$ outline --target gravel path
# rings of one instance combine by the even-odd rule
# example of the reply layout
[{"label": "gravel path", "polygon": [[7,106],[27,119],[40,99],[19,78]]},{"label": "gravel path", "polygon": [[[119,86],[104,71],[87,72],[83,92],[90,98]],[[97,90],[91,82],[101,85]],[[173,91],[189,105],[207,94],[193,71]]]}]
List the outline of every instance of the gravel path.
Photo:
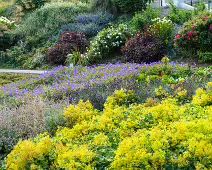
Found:
[{"label": "gravel path", "polygon": [[0,69],[0,73],[10,73],[25,74],[42,74],[48,71],[40,70],[16,70],[4,69]]}]

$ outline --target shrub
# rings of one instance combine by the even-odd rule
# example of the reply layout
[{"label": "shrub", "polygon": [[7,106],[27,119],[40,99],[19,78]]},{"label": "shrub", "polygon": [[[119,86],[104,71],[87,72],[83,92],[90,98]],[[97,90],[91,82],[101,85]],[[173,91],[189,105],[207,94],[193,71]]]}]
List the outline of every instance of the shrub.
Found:
[{"label": "shrub", "polygon": [[164,17],[163,19],[157,18],[153,19],[153,23],[154,22],[151,26],[150,24],[150,30],[151,34],[155,34],[160,40],[161,41],[162,41],[165,46],[167,46],[169,42],[173,40],[174,36],[173,35],[175,26],[174,25],[171,20],[169,20]]},{"label": "shrub", "polygon": [[212,14],[209,12],[205,11],[200,13],[189,21],[184,24],[184,29],[179,31],[175,38],[175,43],[178,48],[188,51],[193,51],[196,55],[198,51],[203,52],[211,52],[212,50],[211,41],[212,43]]},{"label": "shrub", "polygon": [[85,33],[86,36],[90,38],[91,37],[96,36],[98,32],[109,26],[113,19],[113,15],[105,12],[99,12],[95,14],[81,14],[77,16],[76,17],[74,23],[73,23],[66,25],[62,26],[61,31],[69,31],[73,32],[78,31],[76,32],[81,32]]},{"label": "shrub", "polygon": [[80,32],[79,33],[77,32],[67,32],[65,31],[61,36],[61,38],[60,39],[63,44],[69,44],[71,46],[72,50],[76,51],[80,51],[82,53],[84,52],[86,48],[88,43],[86,37],[84,33]]},{"label": "shrub", "polygon": [[6,63],[11,66],[15,68],[22,67],[24,63],[30,55],[29,50],[26,43],[20,42],[19,41],[16,45],[11,48],[6,50]]},{"label": "shrub", "polygon": [[87,12],[88,8],[87,4],[79,3],[75,4],[66,2],[67,3],[53,3],[47,4],[39,9],[36,10],[32,13],[24,20],[22,24],[18,26],[16,30],[14,32],[15,34],[23,37],[29,43],[31,47],[43,46],[52,34],[55,34],[60,27],[65,24],[73,22],[76,14]]},{"label": "shrub", "polygon": [[23,7],[27,10],[37,8],[43,6],[46,2],[50,2],[50,0],[31,0],[27,1],[23,0],[18,0],[15,2]]},{"label": "shrub", "polygon": [[88,53],[86,56],[88,64],[92,64],[97,62],[101,60],[101,59],[105,59],[111,57],[110,55],[114,55],[115,53],[119,53],[121,47],[125,42],[127,40],[131,37],[132,37],[132,32],[127,25],[123,24],[118,25],[120,26],[114,27],[112,26],[98,33],[98,34],[91,43]]},{"label": "shrub", "polygon": [[117,15],[118,14],[116,2],[115,4],[113,0],[90,0],[91,2],[90,1],[91,10],[94,11],[106,11],[115,15]]},{"label": "shrub", "polygon": [[0,51],[5,51],[5,50],[10,48],[13,44],[13,39],[10,33],[5,31],[1,33],[0,38]]},{"label": "shrub", "polygon": [[0,0],[0,16],[4,16],[4,14],[8,8],[10,4],[9,2],[5,2],[4,0]]},{"label": "shrub", "polygon": [[141,10],[146,9],[147,5],[147,4],[153,2],[150,0],[113,0],[120,10],[120,11],[125,13],[138,11]]},{"label": "shrub", "polygon": [[[65,116],[73,119],[74,125],[70,128],[60,128],[57,132],[55,136],[51,138],[45,134],[35,138],[19,142],[11,153],[7,156],[5,168],[9,169],[17,169],[29,167],[45,169],[117,169],[183,169],[211,168],[212,153],[210,136],[212,131],[211,125],[211,112],[212,110],[211,103],[207,106],[202,106],[197,103],[177,104],[174,98],[160,101],[151,106],[147,105],[151,103],[139,104],[134,103],[132,91],[127,94],[125,90],[115,92],[110,98],[105,105],[105,109],[101,112],[93,109],[89,102],[85,103],[80,102],[77,106],[71,106],[65,110]],[[211,92],[211,82],[205,87]]]},{"label": "shrub", "polygon": [[153,21],[152,20],[156,18],[160,17],[160,11],[156,9],[150,8],[152,7],[147,7],[147,9],[142,11],[143,12],[137,12],[130,22],[130,26],[137,31],[141,31],[141,30],[143,31],[147,27],[152,24],[153,24]]},{"label": "shrub", "polygon": [[174,5],[171,1],[170,3],[171,7],[171,11],[168,15],[167,17],[174,23],[181,25],[182,25],[190,19],[192,18],[192,11],[181,9],[178,8],[174,6]]},{"label": "shrub", "polygon": [[56,45],[48,49],[46,54],[48,59],[47,59],[51,64],[62,65],[65,63],[66,57],[67,55],[71,53],[71,48],[70,44],[56,44]]},{"label": "shrub", "polygon": [[13,38],[11,34],[12,29],[13,29],[17,26],[13,23],[15,22],[13,21],[8,20],[6,17],[1,16],[0,19],[0,51],[4,51],[12,46],[14,42],[13,43]]},{"label": "shrub", "polygon": [[212,62],[212,52],[198,52],[198,55],[201,62]]},{"label": "shrub", "polygon": [[137,33],[137,35],[126,42],[124,47],[122,47],[122,52],[125,58],[124,60],[127,62],[141,63],[144,62],[150,63],[151,62],[159,61],[162,59],[164,52],[164,48],[162,43],[157,37],[151,36],[151,34],[147,32],[143,33]]},{"label": "shrub", "polygon": [[67,55],[74,52],[75,51],[82,53],[84,52],[87,46],[87,40],[84,34],[85,33],[69,32],[66,31],[61,35],[60,40],[61,42],[52,47],[47,50],[47,55],[48,61],[52,64],[61,64],[63,65],[65,63]]}]

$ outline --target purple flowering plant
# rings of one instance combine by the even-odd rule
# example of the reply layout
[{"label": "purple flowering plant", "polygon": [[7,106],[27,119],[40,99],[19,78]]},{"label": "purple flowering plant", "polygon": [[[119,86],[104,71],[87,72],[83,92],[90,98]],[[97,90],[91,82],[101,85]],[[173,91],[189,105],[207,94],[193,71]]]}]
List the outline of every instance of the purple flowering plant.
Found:
[{"label": "purple flowering plant", "polygon": [[199,76],[204,77],[209,81],[211,80],[211,72],[203,76],[195,74],[195,71],[189,66],[185,64],[181,64],[170,62],[163,60],[163,62],[156,62],[149,64],[136,64],[131,63],[121,64],[123,63],[101,65],[89,67],[82,67],[80,66],[72,68],[60,66],[41,75],[37,78],[33,78],[27,79],[15,84],[10,84],[0,88],[0,104],[4,105],[11,102],[11,101],[20,103],[23,96],[29,95],[32,96],[39,96],[44,99],[53,100],[69,99],[71,103],[78,102],[79,99],[90,100],[95,106],[99,107],[106,100],[107,96],[112,94],[116,90],[122,88],[136,90],[138,92],[142,90],[147,94],[142,93],[144,101],[149,95],[153,95],[154,88],[160,85],[177,84],[188,79],[194,78]]}]

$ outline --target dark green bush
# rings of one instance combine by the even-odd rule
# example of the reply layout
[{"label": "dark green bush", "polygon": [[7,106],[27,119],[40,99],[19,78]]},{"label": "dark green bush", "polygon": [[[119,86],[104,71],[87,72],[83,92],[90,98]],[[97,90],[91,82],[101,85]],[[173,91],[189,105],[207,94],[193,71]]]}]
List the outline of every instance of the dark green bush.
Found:
[{"label": "dark green bush", "polygon": [[13,43],[13,39],[10,33],[8,32],[4,31],[3,31],[1,36],[0,34],[0,51],[4,51],[9,48],[10,48]]},{"label": "dark green bush", "polygon": [[116,3],[112,0],[91,0],[90,5],[91,3],[91,10],[94,11],[106,11],[116,15],[118,14],[118,11]]},{"label": "dark green bush", "polygon": [[191,20],[192,15],[192,11],[188,10],[180,9],[174,6],[174,4],[170,2],[171,7],[172,9],[170,13],[168,14],[168,18],[174,23],[181,25],[185,22],[189,20],[190,18]]},{"label": "dark green bush", "polygon": [[45,3],[51,1],[49,0],[31,0],[27,1],[23,0],[16,0],[16,3],[20,5],[26,9],[27,10],[40,7],[45,4]]},{"label": "dark green bush", "polygon": [[135,15],[130,22],[130,24],[136,31],[143,30],[144,30],[145,26],[148,26],[153,23],[152,19],[154,19],[160,17],[160,11],[156,9],[151,8],[153,7],[148,7],[147,9],[141,12],[136,13]]},{"label": "dark green bush", "polygon": [[150,3],[154,0],[113,0],[114,2],[118,7],[120,11],[124,13],[135,12],[141,10],[146,9],[148,3]]}]

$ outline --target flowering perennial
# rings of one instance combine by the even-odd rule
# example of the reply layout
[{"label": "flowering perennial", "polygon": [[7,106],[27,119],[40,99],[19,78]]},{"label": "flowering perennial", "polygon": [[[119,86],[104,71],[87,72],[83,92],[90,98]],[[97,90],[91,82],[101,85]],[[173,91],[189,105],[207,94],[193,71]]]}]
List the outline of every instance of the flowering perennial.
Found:
[{"label": "flowering perennial", "polygon": [[[115,169],[187,169],[193,168],[194,169],[211,169],[212,151],[211,135],[212,131],[211,125],[212,121],[211,88],[211,82],[209,82],[205,88],[200,90],[208,92],[207,105],[202,105],[202,100],[196,100],[194,95],[193,102],[182,105],[177,104],[175,98],[163,100],[157,103],[154,99],[149,100],[144,104],[136,104],[136,98],[131,91],[127,92],[124,90],[116,91],[114,95],[109,97],[102,112],[93,109],[89,102],[84,103],[80,102],[77,106],[71,106],[66,109],[64,115],[70,123],[71,118],[75,123],[71,128],[59,128],[54,138],[50,138],[47,134],[40,135],[39,137],[19,142],[13,151],[7,157],[5,165],[7,169],[24,169],[28,167],[32,169],[100,169],[104,168]],[[150,106],[148,102],[155,102],[155,104]]]}]

